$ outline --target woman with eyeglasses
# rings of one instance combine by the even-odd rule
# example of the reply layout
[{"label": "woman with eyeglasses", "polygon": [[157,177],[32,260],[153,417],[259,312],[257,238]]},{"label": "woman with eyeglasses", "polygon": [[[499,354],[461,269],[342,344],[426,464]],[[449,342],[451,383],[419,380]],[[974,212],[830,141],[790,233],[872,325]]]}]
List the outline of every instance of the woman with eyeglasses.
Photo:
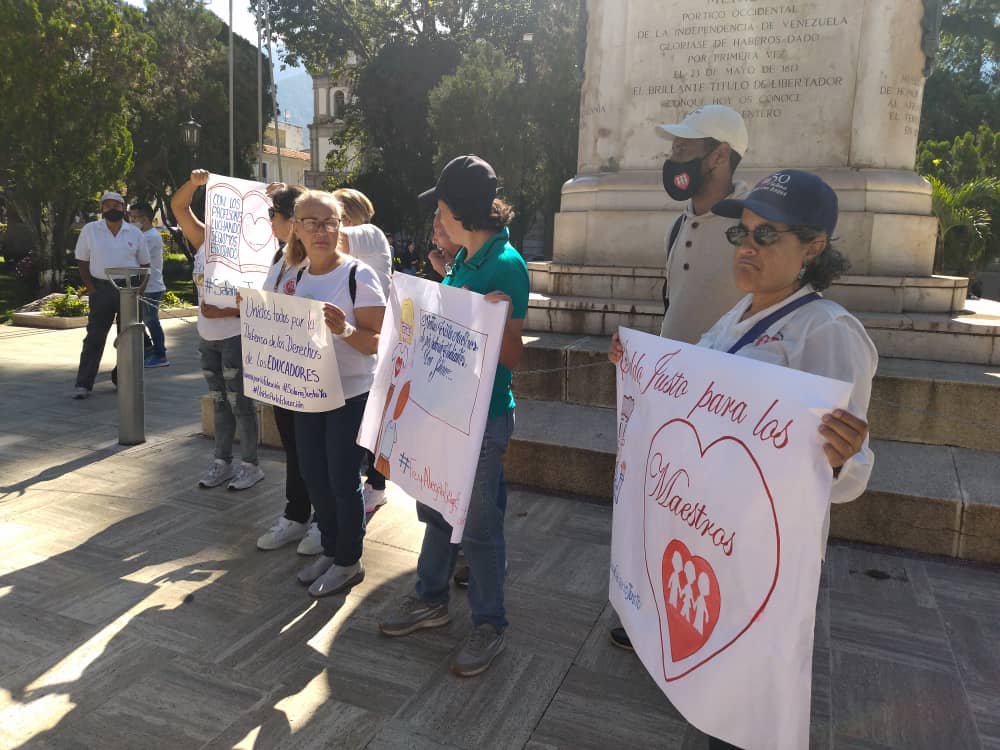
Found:
[{"label": "woman with eyeglasses", "polygon": [[296,199],[286,255],[293,264],[307,259],[308,265],[296,283],[295,296],[324,302],[324,322],[331,333],[345,400],[343,407],[322,413],[295,412],[295,435],[299,456],[299,465],[312,502],[321,536],[322,554],[298,573],[298,581],[310,585],[308,593],[317,597],[336,594],[360,582],[364,576],[361,559],[364,530],[364,505],[359,467],[363,450],[356,441],[369,391],[374,378],[377,348],[385,309],[385,298],[378,276],[369,266],[337,249],[342,209],[332,194],[308,190]]},{"label": "woman with eyeglasses", "polygon": [[[861,495],[868,483],[875,458],[869,446],[866,416],[878,353],[860,321],[838,304],[819,294],[848,269],[848,260],[830,243],[838,218],[838,198],[830,186],[813,174],[797,170],[784,170],[764,178],[743,200],[725,200],[712,207],[715,214],[741,221],[726,231],[727,240],[736,247],[732,267],[736,283],[747,295],[707,331],[697,345],[852,383],[848,408],[824,415],[819,430],[825,441],[823,449],[833,475],[830,502],[848,502]],[[622,347],[615,334],[608,356],[615,364],[621,360]],[[713,737],[708,745],[711,750],[728,750],[736,747]],[[829,526],[829,509],[823,532],[825,539]]]},{"label": "woman with eyeglasses", "polygon": [[[263,550],[273,550],[298,541],[297,553],[304,555],[315,555],[322,551],[319,529],[315,522],[310,524],[312,509],[307,489],[299,468],[294,426],[294,411],[276,406],[271,406],[286,459],[286,504],[284,512],[269,530],[257,539],[257,548]],[[280,244],[262,289],[270,293],[294,295],[296,285],[307,265],[304,257],[293,259],[288,251],[288,241],[291,233],[295,200],[306,192],[306,188],[275,182],[266,188],[273,205],[268,211],[273,234]]]}]

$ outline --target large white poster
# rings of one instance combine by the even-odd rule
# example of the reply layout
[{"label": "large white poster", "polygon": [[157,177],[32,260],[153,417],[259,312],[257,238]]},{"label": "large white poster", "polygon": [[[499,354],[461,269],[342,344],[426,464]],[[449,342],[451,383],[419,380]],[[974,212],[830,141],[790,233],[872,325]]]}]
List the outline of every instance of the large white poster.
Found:
[{"label": "large white poster", "polygon": [[835,408],[846,408],[851,387],[845,383],[624,329],[619,332],[626,352],[617,369],[619,450],[615,470],[610,597],[645,667],[684,717],[701,730],[748,750],[799,750],[808,746],[813,632],[821,561],[825,543],[823,533],[832,476],[818,431],[821,416]]},{"label": "large white poster", "polygon": [[240,288],[261,289],[277,249],[277,242],[272,233],[268,212],[271,202],[264,183],[211,174],[206,188],[205,221],[206,262],[204,273],[204,301],[219,307],[236,307],[236,294]]},{"label": "large white poster", "polygon": [[376,468],[417,500],[439,511],[453,528],[452,542],[460,542],[484,432],[508,305],[485,302],[482,295],[397,273],[393,281],[381,335],[376,376],[368,400],[358,442],[376,455]]},{"label": "large white poster", "polygon": [[242,289],[240,314],[242,337],[244,392],[249,398],[296,411],[321,412],[339,408],[345,404],[331,333],[325,323],[322,302],[280,294]]}]

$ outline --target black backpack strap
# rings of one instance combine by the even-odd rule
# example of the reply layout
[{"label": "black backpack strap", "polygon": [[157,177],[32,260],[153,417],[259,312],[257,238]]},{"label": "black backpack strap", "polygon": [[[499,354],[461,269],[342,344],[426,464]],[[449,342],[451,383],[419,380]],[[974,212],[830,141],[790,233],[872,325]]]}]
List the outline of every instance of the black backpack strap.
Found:
[{"label": "black backpack strap", "polygon": [[[667,258],[668,262],[679,234],[685,218],[685,214],[683,212],[675,221],[670,231],[667,247]],[[665,277],[663,283],[662,292],[662,296],[664,307],[665,314],[669,306],[669,300],[667,294],[667,278]]]},{"label": "black backpack strap", "polygon": [[349,274],[349,291],[352,304],[356,303],[356,296],[357,284],[356,279],[357,265],[356,261],[351,267]]}]

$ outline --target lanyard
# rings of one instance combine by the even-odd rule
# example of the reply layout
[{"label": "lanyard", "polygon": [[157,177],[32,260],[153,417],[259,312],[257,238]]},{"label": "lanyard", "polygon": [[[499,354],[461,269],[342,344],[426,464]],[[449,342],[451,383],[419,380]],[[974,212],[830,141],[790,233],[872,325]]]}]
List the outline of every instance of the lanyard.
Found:
[{"label": "lanyard", "polygon": [[[276,280],[274,286],[273,291],[278,292],[279,287],[284,277],[286,270],[290,270],[290,267],[283,267]],[[296,287],[300,281],[305,270],[305,266],[303,264],[300,268],[296,276]]]},{"label": "lanyard", "polygon": [[805,304],[822,298],[816,291],[795,299],[760,320],[736,342],[733,346],[728,349],[728,353],[734,354],[748,344],[755,340],[774,323]]}]

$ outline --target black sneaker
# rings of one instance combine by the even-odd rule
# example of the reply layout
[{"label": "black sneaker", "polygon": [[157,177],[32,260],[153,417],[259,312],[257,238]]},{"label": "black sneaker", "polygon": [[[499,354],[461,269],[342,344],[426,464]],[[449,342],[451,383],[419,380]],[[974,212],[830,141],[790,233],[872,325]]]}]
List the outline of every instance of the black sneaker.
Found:
[{"label": "black sneaker", "polygon": [[623,627],[619,627],[609,630],[609,636],[612,644],[624,650],[634,652],[634,649],[627,633]]},{"label": "black sneaker", "polygon": [[473,629],[462,648],[452,662],[451,671],[455,674],[462,677],[473,677],[485,672],[490,666],[495,658],[504,650],[505,644],[504,632],[489,624],[481,624]]},{"label": "black sneaker", "polygon": [[467,563],[463,562],[457,566],[453,578],[453,582],[458,588],[469,589],[470,574],[470,567]]}]

